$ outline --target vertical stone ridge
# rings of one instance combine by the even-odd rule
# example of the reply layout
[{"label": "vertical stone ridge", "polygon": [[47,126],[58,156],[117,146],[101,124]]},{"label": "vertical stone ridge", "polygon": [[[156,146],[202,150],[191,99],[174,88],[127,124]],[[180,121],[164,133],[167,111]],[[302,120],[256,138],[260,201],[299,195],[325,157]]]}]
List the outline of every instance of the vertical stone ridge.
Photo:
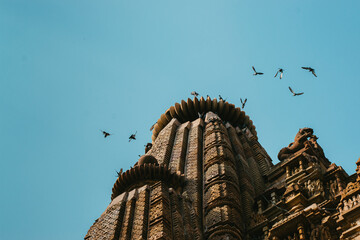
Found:
[{"label": "vertical stone ridge", "polygon": [[192,203],[197,220],[197,224],[199,227],[197,235],[199,235],[202,239],[202,220],[203,216],[202,211],[203,211],[202,202],[202,178],[203,166],[202,155],[203,133],[203,128],[204,124],[203,119],[199,118],[192,122],[191,125],[188,136],[188,142],[187,153],[185,159],[185,164],[184,173],[186,181],[186,185],[184,187],[184,193],[188,196]]},{"label": "vertical stone ridge", "polygon": [[[115,234],[113,240],[118,240],[120,236],[120,233],[122,229],[124,216],[125,214],[126,205],[126,201],[128,196],[128,192],[124,192],[126,193],[123,193],[112,201],[112,203],[116,202],[117,200],[120,204],[120,209],[116,226],[116,229]],[[119,198],[118,200],[116,199]]]},{"label": "vertical stone ridge", "polygon": [[248,163],[245,159],[245,155],[244,150],[237,134],[237,130],[231,125],[227,122],[226,126],[228,130],[228,134],[233,147],[233,151],[236,155],[238,172],[242,206],[242,215],[243,219],[249,219],[252,212],[251,210],[253,206],[254,202],[255,188],[254,189],[255,184],[253,183],[251,174],[251,170]]},{"label": "vertical stone ridge", "polygon": [[232,150],[231,144],[227,134],[227,130],[217,115],[208,111],[206,118],[206,123],[204,137],[204,197],[205,237],[209,239],[242,239],[242,233],[243,223],[241,219],[241,208],[239,182],[236,169],[236,165]]},{"label": "vertical stone ridge", "polygon": [[128,196],[128,200],[126,203],[125,208],[125,212],[123,222],[123,226],[122,226],[119,240],[130,240],[131,238],[131,231],[133,226],[134,214],[135,206],[137,195],[137,189],[135,189],[131,191]]},{"label": "vertical stone ridge", "polygon": [[270,157],[265,150],[258,141],[255,136],[251,136],[249,140],[251,146],[255,154],[254,155],[255,158],[258,163],[261,173],[263,176],[267,174],[270,169],[273,165]]},{"label": "vertical stone ridge", "polygon": [[151,149],[147,154],[153,155],[158,161],[159,164],[169,165],[170,156],[172,151],[172,149],[176,132],[176,130],[180,124],[180,123],[177,119],[173,118],[166,126],[166,127],[162,129],[155,141]]},{"label": "vertical stone ridge", "polygon": [[184,173],[184,165],[186,152],[187,148],[188,138],[189,129],[191,125],[191,123],[189,122],[185,122],[187,123],[184,123],[177,129],[174,142],[174,145],[172,149],[172,153],[170,158],[169,167],[171,170],[171,172],[178,172]]},{"label": "vertical stone ridge", "polygon": [[169,189],[170,198],[171,208],[172,227],[173,231],[173,238],[174,240],[179,239],[184,239],[184,226],[180,208],[179,203],[179,198],[177,194],[173,189]]},{"label": "vertical stone ridge", "polygon": [[118,240],[119,232],[121,228],[124,210],[125,206],[125,202],[127,194],[123,192],[123,194],[114,199],[101,216],[95,222],[91,227],[84,239],[90,240],[105,239],[114,239]]},{"label": "vertical stone ridge", "polygon": [[161,182],[155,182],[151,187],[150,202],[149,217],[149,221],[148,240],[155,240],[159,239],[164,240],[168,240],[172,239],[172,230],[170,202],[169,193],[168,188],[165,183]]},{"label": "vertical stone ridge", "polygon": [[189,204],[186,204],[186,211],[188,211],[190,217],[193,235],[193,236],[195,236],[190,239],[201,240],[202,238],[202,228],[200,224],[199,217],[195,211],[195,210],[193,207],[191,200],[189,198],[185,201]]},{"label": "vertical stone ridge", "polygon": [[237,131],[239,139],[244,149],[244,151],[250,170],[252,182],[255,190],[255,195],[259,195],[264,189],[264,184],[260,167],[254,157],[254,152],[252,148],[249,143],[248,138],[241,130]]},{"label": "vertical stone ridge", "polygon": [[149,212],[149,187],[146,185],[138,189],[138,195],[135,207],[134,217],[131,235],[132,239],[141,239],[145,240],[147,237],[148,218]]},{"label": "vertical stone ridge", "polygon": [[192,205],[190,200],[186,193],[184,193],[183,196],[181,203],[182,211],[183,215],[184,227],[184,239],[188,239],[191,240],[195,239],[199,239],[199,236],[195,237],[196,231],[196,226],[194,226],[194,222],[191,216],[190,209],[189,209]]}]

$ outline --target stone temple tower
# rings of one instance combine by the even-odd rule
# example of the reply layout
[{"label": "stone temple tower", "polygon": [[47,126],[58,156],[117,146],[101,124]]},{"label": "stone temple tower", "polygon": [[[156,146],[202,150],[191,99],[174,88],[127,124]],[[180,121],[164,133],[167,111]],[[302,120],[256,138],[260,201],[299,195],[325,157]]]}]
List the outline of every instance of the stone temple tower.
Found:
[{"label": "stone temple tower", "polygon": [[[172,106],[161,115],[154,128],[152,138],[152,144],[148,144],[145,155],[141,156],[132,168],[120,174],[112,189],[111,202],[104,212],[91,227],[84,239],[152,239],[215,239],[338,239],[349,239],[342,233],[350,230],[349,236],[356,234],[360,226],[350,232],[353,225],[341,217],[353,208],[348,204],[350,198],[352,206],[357,206],[357,192],[345,195],[346,185],[360,182],[360,177],[348,176],[342,168],[330,163],[325,156],[312,129],[306,128],[300,130],[293,143],[279,151],[280,163],[273,165],[272,160],[258,141],[254,124],[242,110],[227,102],[206,98],[183,101]],[[356,222],[360,212],[360,208],[348,215]],[[346,203],[341,202],[344,198]]]}]

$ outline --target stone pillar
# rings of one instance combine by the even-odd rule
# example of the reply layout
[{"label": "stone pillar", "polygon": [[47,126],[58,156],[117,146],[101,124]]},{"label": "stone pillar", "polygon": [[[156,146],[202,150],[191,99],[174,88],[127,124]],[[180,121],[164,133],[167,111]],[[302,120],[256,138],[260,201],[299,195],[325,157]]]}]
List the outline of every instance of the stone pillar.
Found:
[{"label": "stone pillar", "polygon": [[258,209],[258,213],[261,214],[262,214],[263,209],[262,208],[262,201],[260,200],[257,201]]},{"label": "stone pillar", "polygon": [[335,176],[337,181],[339,192],[342,192],[343,191],[343,187],[342,180],[340,178],[339,173],[336,173]]},{"label": "stone pillar", "polygon": [[274,204],[276,204],[277,200],[276,198],[276,194],[277,193],[273,192],[271,194],[271,199]]},{"label": "stone pillar", "polygon": [[287,178],[291,176],[290,171],[290,167],[288,166],[286,166],[286,176]]},{"label": "stone pillar", "polygon": [[269,229],[267,226],[263,227],[264,239],[264,240],[268,240],[269,238],[268,239]]},{"label": "stone pillar", "polygon": [[299,160],[299,167],[300,171],[303,170],[303,164],[302,160]]},{"label": "stone pillar", "polygon": [[299,223],[297,227],[298,232],[299,236],[299,239],[301,240],[305,239],[305,231],[303,223]]}]

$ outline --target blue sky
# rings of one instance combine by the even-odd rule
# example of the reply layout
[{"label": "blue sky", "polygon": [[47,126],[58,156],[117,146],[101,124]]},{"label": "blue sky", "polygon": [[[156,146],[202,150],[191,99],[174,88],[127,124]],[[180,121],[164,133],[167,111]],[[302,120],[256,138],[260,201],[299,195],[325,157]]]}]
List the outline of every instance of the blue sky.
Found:
[{"label": "blue sky", "polygon": [[[291,142],[299,128],[312,126],[329,160],[343,167],[350,174],[354,173],[356,161],[359,157],[360,82],[357,73],[360,63],[359,1],[290,1],[286,0],[262,1],[178,1],[66,0],[0,0],[0,160],[0,189],[0,239],[82,239],[93,222],[103,212],[110,201],[111,189],[116,179],[114,170],[127,169],[137,161],[139,154],[143,154],[145,144],[151,141],[150,127],[170,105],[190,97],[190,92],[194,90],[205,96],[217,97],[219,93],[230,102],[240,106],[239,98],[249,98],[245,110],[256,126],[260,142],[276,164],[278,151]],[[301,69],[302,65],[315,67],[318,78]],[[284,78],[280,80],[273,77],[278,67],[285,68]],[[287,86],[306,93],[296,98],[291,96]],[[266,74],[258,77],[252,76],[252,65]],[[106,130],[115,134],[104,140],[99,129]],[[135,131],[139,132],[136,141],[129,143],[128,136]]]}]

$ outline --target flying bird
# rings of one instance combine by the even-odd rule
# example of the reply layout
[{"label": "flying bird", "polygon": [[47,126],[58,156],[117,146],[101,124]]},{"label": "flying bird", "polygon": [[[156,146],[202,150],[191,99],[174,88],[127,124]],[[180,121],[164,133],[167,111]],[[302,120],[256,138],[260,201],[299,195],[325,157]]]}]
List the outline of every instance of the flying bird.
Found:
[{"label": "flying bird", "polygon": [[304,92],[299,93],[295,93],[291,88],[289,85],[289,89],[293,95],[294,96],[298,96],[304,94]]},{"label": "flying bird", "polygon": [[192,91],[191,94],[192,95],[196,97],[200,94],[195,91]]},{"label": "flying bird", "polygon": [[314,69],[310,67],[302,67],[302,69],[308,70],[310,72],[316,77],[318,76],[315,74],[315,69]]},{"label": "flying bird", "polygon": [[136,130],[135,134],[131,134],[129,138],[129,142],[132,140],[136,140],[136,136],[137,132]]},{"label": "flying bird", "polygon": [[278,78],[282,79],[284,70],[285,69],[279,68],[274,77],[275,79],[277,77],[278,73],[280,73],[280,77]]},{"label": "flying bird", "polygon": [[104,136],[104,138],[109,137],[107,136],[113,135],[105,131],[101,130],[100,130]]},{"label": "flying bird", "polygon": [[247,101],[247,98],[245,98],[244,102],[241,97],[240,99],[242,106],[242,108],[243,110]]},{"label": "flying bird", "polygon": [[257,75],[263,75],[263,73],[259,72],[256,71],[253,65],[252,68],[254,70],[254,74],[252,74],[256,76]]}]

